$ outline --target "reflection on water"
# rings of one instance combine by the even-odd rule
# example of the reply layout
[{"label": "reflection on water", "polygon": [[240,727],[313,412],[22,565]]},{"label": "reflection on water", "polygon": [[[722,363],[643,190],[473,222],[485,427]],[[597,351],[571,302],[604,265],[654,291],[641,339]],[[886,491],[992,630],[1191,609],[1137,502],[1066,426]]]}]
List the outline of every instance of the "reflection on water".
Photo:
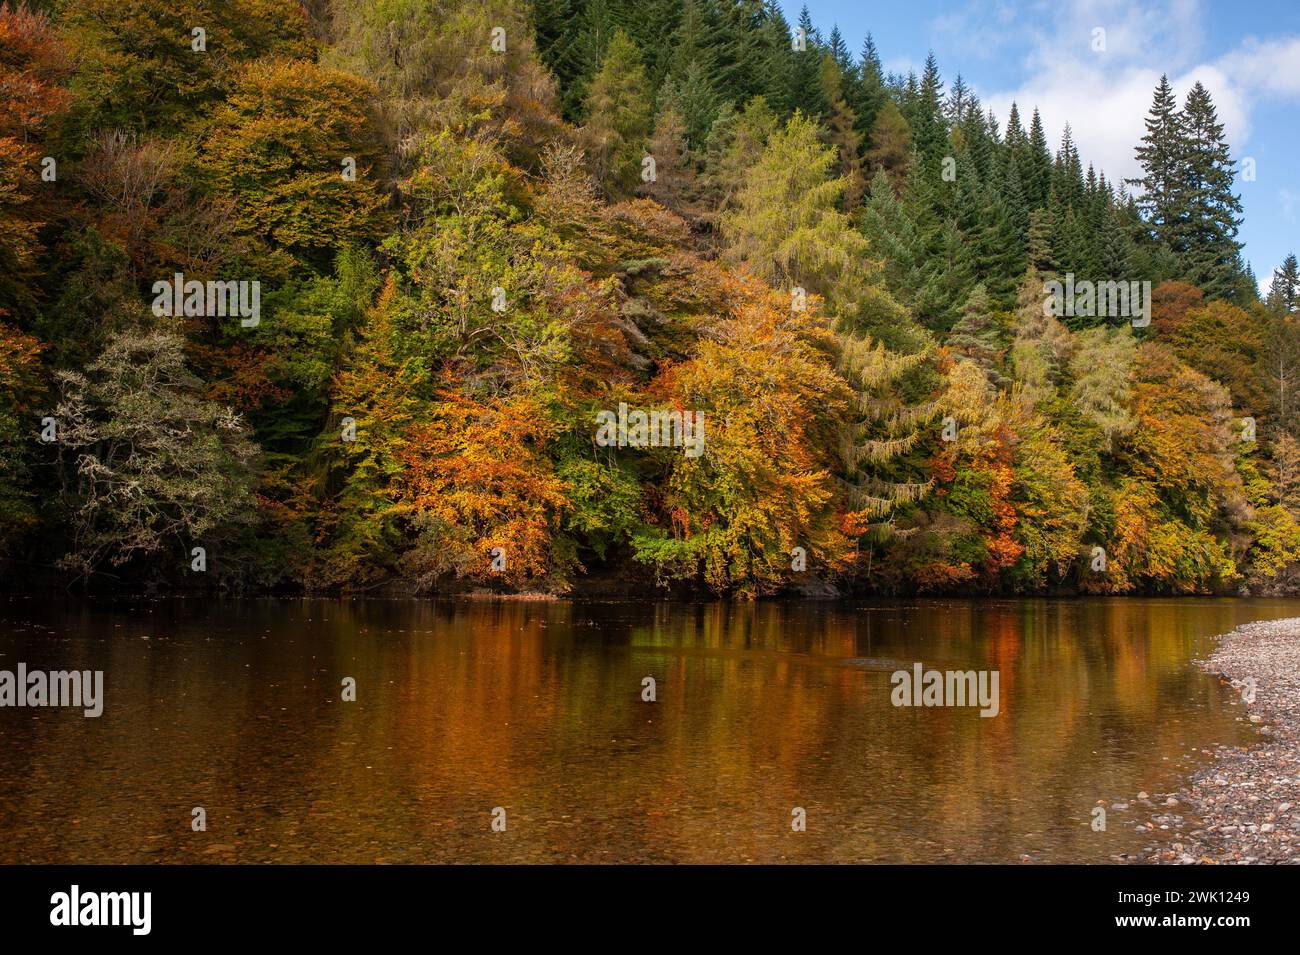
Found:
[{"label": "reflection on water", "polygon": [[[1188,663],[1211,647],[1208,638],[1248,620],[1300,615],[1300,601],[1090,599],[1066,600],[707,604],[612,602],[162,601],[119,604],[0,602],[0,667],[104,669],[106,706],[99,720],[65,710],[0,709],[0,862],[280,861],[285,862],[731,862],[1099,861],[1144,845],[1127,813],[1112,812],[1105,834],[1088,827],[1093,804],[1171,788],[1215,745],[1247,738],[1232,692]],[[937,669],[999,669],[1002,714],[986,720],[973,709],[904,709],[891,706],[889,674],[918,661]],[[190,832],[191,808],[207,810],[208,832]],[[807,809],[808,831],[791,832],[791,808]],[[339,700],[344,677],[357,679],[357,703]],[[657,680],[657,703],[641,702],[644,676]],[[506,808],[507,832],[491,832],[491,810]]]}]

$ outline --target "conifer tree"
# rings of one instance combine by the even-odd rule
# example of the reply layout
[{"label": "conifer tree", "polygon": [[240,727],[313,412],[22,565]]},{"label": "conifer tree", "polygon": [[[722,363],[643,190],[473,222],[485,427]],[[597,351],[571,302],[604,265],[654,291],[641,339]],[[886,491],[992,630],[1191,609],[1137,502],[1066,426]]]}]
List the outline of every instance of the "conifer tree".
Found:
[{"label": "conifer tree", "polygon": [[896,192],[901,191],[912,159],[912,139],[911,130],[904,116],[891,99],[887,99],[879,110],[870,135],[870,147],[864,156],[872,173],[882,172],[887,175]]},{"label": "conifer tree", "polygon": [[938,411],[933,403],[907,404],[903,398],[906,383],[929,358],[925,350],[903,355],[889,351],[881,343],[862,336],[845,334],[839,336],[839,373],[851,387],[854,397],[842,431],[840,444],[842,472],[841,482],[851,509],[864,512],[874,521],[887,517],[894,508],[921,500],[933,486],[929,480],[910,480],[902,466],[923,435],[922,428],[934,419]]},{"label": "conifer tree", "polygon": [[778,127],[777,118],[764,97],[759,96],[750,101],[739,113],[725,106],[711,129],[706,147],[704,185],[715,216],[730,207],[736,194],[742,187],[751,168],[758,162],[769,140]]},{"label": "conifer tree", "polygon": [[627,34],[620,30],[614,34],[599,73],[593,78],[586,102],[587,124],[583,129],[583,137],[596,178],[611,196],[629,195],[640,180],[642,145],[650,130],[651,108],[644,68],[639,53]]},{"label": "conifer tree", "polygon": [[824,98],[829,105],[829,112],[826,121],[828,143],[837,149],[839,174],[847,182],[841,207],[847,212],[855,210],[860,202],[865,189],[864,164],[861,152],[861,141],[856,129],[856,118],[843,93],[844,75],[835,57],[829,51],[823,58],[821,72]]},{"label": "conifer tree", "polygon": [[1157,239],[1169,243],[1181,213],[1180,202],[1177,196],[1179,179],[1181,175],[1181,133],[1175,98],[1167,77],[1163,74],[1153,96],[1153,104],[1146,120],[1146,132],[1135,154],[1143,169],[1143,176],[1125,181],[1141,189],[1138,206]]},{"label": "conifer tree", "polygon": [[821,58],[825,51],[820,33],[813,24],[810,12],[805,4],[801,11],[797,27],[804,32],[806,49],[790,51],[791,64],[789,78],[788,102],[791,109],[802,111],[804,115],[818,121],[826,114],[828,105],[822,90],[821,75]]},{"label": "conifer tree", "polygon": [[993,306],[984,284],[980,282],[971,292],[962,309],[961,318],[948,334],[945,344],[954,352],[972,361],[981,369],[995,387],[1009,387],[1010,381],[1000,371],[999,365],[1003,349],[1003,331],[995,317]]},{"label": "conifer tree", "polygon": [[757,163],[748,171],[735,208],[722,215],[721,226],[726,245],[725,258],[741,265],[779,289],[787,290],[797,286],[825,296],[832,307],[843,311],[856,295],[868,244],[837,208],[848,183],[832,174],[837,161],[834,150],[821,144],[813,121],[796,112],[784,129],[774,135]]},{"label": "conifer tree", "polygon": [[1297,256],[1292,253],[1287,255],[1282,264],[1274,272],[1267,303],[1272,308],[1287,313],[1295,313],[1300,306],[1300,270],[1297,265]]},{"label": "conifer tree", "polygon": [[1233,297],[1241,270],[1240,245],[1236,238],[1241,219],[1241,202],[1232,190],[1235,173],[1224,132],[1209,93],[1198,81],[1188,94],[1180,119],[1180,144],[1177,188],[1178,216],[1171,244],[1182,258],[1185,278],[1203,289],[1208,297]]},{"label": "conifer tree", "polygon": [[912,131],[916,150],[928,175],[937,179],[939,175],[940,161],[948,151],[946,108],[942,81],[934,54],[930,53],[927,57],[922,75],[914,97],[904,112]]},{"label": "conifer tree", "polygon": [[642,192],[686,218],[693,219],[700,215],[700,188],[695,157],[687,142],[685,124],[673,98],[661,96],[665,101],[658,114],[653,132],[647,144],[647,151],[655,159],[656,175],[654,180],[643,185]]},{"label": "conifer tree", "polygon": [[1025,155],[1027,161],[1021,167],[1021,173],[1026,186],[1026,193],[1031,207],[1040,207],[1046,205],[1049,197],[1053,161],[1039,110],[1035,108],[1031,118]]},{"label": "conifer tree", "polygon": [[872,36],[869,32],[865,39],[860,62],[857,69],[857,82],[851,86],[850,105],[858,118],[858,129],[864,138],[864,143],[870,145],[867,138],[875,122],[877,113],[887,97],[881,62]]}]

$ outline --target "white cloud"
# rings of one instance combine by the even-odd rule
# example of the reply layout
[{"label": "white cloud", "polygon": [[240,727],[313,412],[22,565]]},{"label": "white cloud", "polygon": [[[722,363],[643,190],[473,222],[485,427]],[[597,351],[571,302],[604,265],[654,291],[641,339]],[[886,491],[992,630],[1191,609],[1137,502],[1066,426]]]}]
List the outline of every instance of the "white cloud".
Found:
[{"label": "white cloud", "polygon": [[1300,37],[1261,42],[1250,36],[1237,49],[1221,58],[1217,64],[1226,74],[1245,87],[1260,93],[1300,98]]},{"label": "white cloud", "polygon": [[[1021,14],[1027,21],[1020,31],[1034,38],[1024,61],[1028,76],[1014,89],[980,94],[1004,123],[1012,101],[1017,102],[1025,123],[1037,105],[1054,149],[1068,120],[1085,165],[1091,162],[1112,181],[1138,174],[1134,150],[1145,130],[1144,121],[1161,73],[1167,73],[1180,102],[1197,80],[1210,90],[1228,140],[1240,154],[1250,138],[1252,108],[1261,95],[1300,96],[1300,36],[1260,42],[1250,37],[1230,52],[1213,60],[1206,59],[1200,0],[1173,0],[1136,7],[1128,0],[1074,0],[1061,6],[1033,6]],[[1105,28],[1105,52],[1092,51],[1093,29]]]}]

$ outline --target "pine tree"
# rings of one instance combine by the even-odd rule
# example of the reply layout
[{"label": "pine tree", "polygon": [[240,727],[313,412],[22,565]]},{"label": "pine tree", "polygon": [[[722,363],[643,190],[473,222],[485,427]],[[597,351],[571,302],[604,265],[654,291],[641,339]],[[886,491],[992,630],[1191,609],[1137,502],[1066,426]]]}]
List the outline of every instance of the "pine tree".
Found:
[{"label": "pine tree", "polygon": [[1274,272],[1271,287],[1266,302],[1273,309],[1287,313],[1293,313],[1300,309],[1300,270],[1297,265],[1297,256],[1291,252]]},{"label": "pine tree", "polygon": [[1143,169],[1143,176],[1125,181],[1129,184],[1140,187],[1139,209],[1159,241],[1170,243],[1181,213],[1181,202],[1177,195],[1182,163],[1181,129],[1172,88],[1166,75],[1162,75],[1153,97],[1153,104],[1145,122],[1147,130],[1135,154]]},{"label": "pine tree", "polygon": [[790,82],[788,96],[789,105],[792,109],[802,111],[804,115],[818,122],[826,114],[828,106],[822,91],[820,63],[824,50],[820,34],[813,24],[809,10],[806,4],[801,11],[797,27],[804,32],[806,49],[791,51]]},{"label": "pine tree", "polygon": [[611,196],[629,195],[640,179],[642,144],[650,131],[651,109],[644,68],[638,51],[627,34],[620,30],[614,34],[599,73],[593,78],[586,102],[587,124],[583,129],[583,139],[597,179]]},{"label": "pine tree", "polygon": [[1180,157],[1177,195],[1179,216],[1171,244],[1181,256],[1186,280],[1200,287],[1208,297],[1234,298],[1241,269],[1240,244],[1236,238],[1241,221],[1241,202],[1232,190],[1235,173],[1227,142],[1209,93],[1199,81],[1188,94],[1180,120]]},{"label": "pine tree", "polygon": [[829,51],[823,58],[821,73],[823,95],[829,106],[829,114],[826,121],[827,141],[837,149],[839,175],[847,181],[842,204],[844,211],[851,212],[858,207],[865,189],[864,162],[861,153],[861,141],[856,129],[856,117],[843,94],[844,75],[839,64]]},{"label": "pine tree", "polygon": [[886,101],[880,109],[870,135],[870,147],[864,156],[872,172],[886,172],[896,192],[901,192],[912,158],[912,141],[911,130],[905,118],[891,99]]},{"label": "pine tree", "polygon": [[972,361],[984,372],[990,383],[997,387],[1009,387],[1010,381],[1000,372],[999,363],[1004,348],[1003,331],[993,313],[993,307],[984,284],[980,282],[971,292],[962,308],[961,317],[949,333],[945,343],[950,350]]}]

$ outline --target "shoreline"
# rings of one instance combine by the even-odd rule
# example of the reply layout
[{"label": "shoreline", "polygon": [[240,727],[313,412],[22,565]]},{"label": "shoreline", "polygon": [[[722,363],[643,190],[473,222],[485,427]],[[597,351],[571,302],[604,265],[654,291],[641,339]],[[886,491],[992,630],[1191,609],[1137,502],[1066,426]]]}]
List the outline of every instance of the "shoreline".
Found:
[{"label": "shoreline", "polygon": [[1139,860],[1157,864],[1300,864],[1300,617],[1249,623],[1221,636],[1213,654],[1196,664],[1232,686],[1258,736],[1243,746],[1222,745],[1215,750],[1213,762],[1195,773],[1178,792],[1159,798],[1165,811],[1151,817],[1147,827],[1154,832],[1172,831],[1169,843],[1150,848]]}]

